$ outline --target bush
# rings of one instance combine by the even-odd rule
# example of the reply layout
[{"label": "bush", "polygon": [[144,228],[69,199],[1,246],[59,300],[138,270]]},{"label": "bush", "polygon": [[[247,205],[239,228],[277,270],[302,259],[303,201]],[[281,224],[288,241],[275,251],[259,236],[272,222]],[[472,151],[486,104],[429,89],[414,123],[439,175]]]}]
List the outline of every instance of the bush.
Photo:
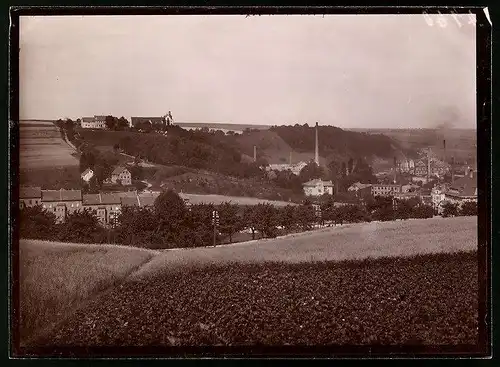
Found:
[{"label": "bush", "polygon": [[477,203],[475,202],[464,202],[461,207],[460,210],[460,215],[465,216],[472,216],[477,215]]},{"label": "bush", "polygon": [[37,239],[42,239],[47,240],[56,238],[54,231],[56,221],[56,217],[54,214],[43,209],[41,205],[39,205],[32,207],[26,207],[20,210],[19,224],[20,224],[20,238]]},{"label": "bush", "polygon": [[443,206],[443,211],[442,216],[445,217],[450,217],[457,216],[459,212],[458,211],[458,206],[456,203],[446,202]]}]

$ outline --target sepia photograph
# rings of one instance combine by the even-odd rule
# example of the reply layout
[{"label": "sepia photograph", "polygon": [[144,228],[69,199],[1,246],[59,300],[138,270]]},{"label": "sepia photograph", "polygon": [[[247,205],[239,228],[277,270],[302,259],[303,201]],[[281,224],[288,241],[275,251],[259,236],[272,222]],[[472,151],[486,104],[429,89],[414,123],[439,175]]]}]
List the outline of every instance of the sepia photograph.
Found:
[{"label": "sepia photograph", "polygon": [[489,14],[483,9],[449,11],[375,12],[345,11],[335,14],[264,14],[156,13],[91,14],[17,14],[16,41],[11,47],[17,101],[10,131],[16,152],[11,153],[12,184],[11,351],[14,357],[171,356],[358,356],[487,356],[490,350],[488,184],[479,156],[487,148],[490,116],[479,96],[490,98],[486,75],[479,75],[483,43],[478,34],[490,31]]}]

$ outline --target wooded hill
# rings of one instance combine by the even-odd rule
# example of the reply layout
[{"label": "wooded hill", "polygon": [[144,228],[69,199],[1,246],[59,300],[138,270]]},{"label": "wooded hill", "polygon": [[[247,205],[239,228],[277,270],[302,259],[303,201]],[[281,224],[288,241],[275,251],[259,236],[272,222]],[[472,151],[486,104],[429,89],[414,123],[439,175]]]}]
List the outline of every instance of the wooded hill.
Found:
[{"label": "wooded hill", "polygon": [[[351,157],[356,158],[362,157],[370,161],[375,157],[388,159],[392,159],[401,149],[400,144],[387,136],[380,134],[370,134],[345,130],[332,126],[319,126],[319,154],[328,161],[334,160],[346,160]],[[315,126],[301,125],[297,124],[293,126],[273,126],[270,131],[276,133],[290,148],[299,153],[309,152],[314,155],[315,145]]]}]

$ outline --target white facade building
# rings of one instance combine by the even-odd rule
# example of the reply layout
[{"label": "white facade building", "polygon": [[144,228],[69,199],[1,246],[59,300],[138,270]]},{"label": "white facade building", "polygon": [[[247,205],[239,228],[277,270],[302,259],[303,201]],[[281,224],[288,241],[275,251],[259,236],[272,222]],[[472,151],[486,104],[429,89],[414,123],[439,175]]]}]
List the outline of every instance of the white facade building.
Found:
[{"label": "white facade building", "polygon": [[87,168],[81,175],[82,179],[86,182],[88,183],[93,176],[94,174],[93,170],[89,168]]},{"label": "white facade building", "polygon": [[333,195],[334,191],[334,186],[332,181],[324,181],[320,179],[313,179],[303,184],[303,189],[306,196],[320,196],[326,194]]}]

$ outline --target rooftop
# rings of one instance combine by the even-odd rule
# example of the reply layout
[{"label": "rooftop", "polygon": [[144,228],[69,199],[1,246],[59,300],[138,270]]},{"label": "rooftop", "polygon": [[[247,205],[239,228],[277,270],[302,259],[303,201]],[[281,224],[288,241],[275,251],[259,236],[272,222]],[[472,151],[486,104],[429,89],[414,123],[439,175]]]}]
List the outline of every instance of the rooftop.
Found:
[{"label": "rooftop", "polygon": [[89,194],[83,195],[83,205],[97,205],[104,204],[106,205],[121,204],[121,201],[119,196],[115,194],[109,193],[105,193],[101,194]]},{"label": "rooftop", "polygon": [[305,183],[303,183],[303,186],[315,186],[320,185],[322,184],[324,186],[334,186],[332,182],[333,181],[324,181],[320,179],[313,179]]},{"label": "rooftop", "polygon": [[20,187],[20,193],[19,191],[20,199],[38,198],[41,198],[42,194],[41,193],[41,188],[39,187]]},{"label": "rooftop", "polygon": [[48,202],[59,201],[82,201],[82,195],[81,190],[69,190],[61,189],[59,190],[42,190],[42,201]]},{"label": "rooftop", "polygon": [[113,170],[112,175],[118,175],[122,173],[122,171],[126,170],[127,169],[123,166],[118,166]]}]

